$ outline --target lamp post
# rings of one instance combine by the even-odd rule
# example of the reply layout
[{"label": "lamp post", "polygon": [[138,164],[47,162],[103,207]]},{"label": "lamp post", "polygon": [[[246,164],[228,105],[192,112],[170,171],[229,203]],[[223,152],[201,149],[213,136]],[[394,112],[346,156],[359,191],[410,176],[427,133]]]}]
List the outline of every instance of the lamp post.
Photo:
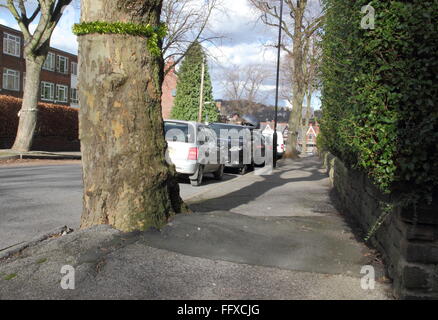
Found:
[{"label": "lamp post", "polygon": [[272,167],[276,169],[277,159],[277,119],[278,107],[279,87],[279,83],[280,61],[280,54],[281,50],[280,45],[281,45],[282,25],[283,4],[283,0],[280,0],[280,4],[279,27],[278,39],[277,62],[276,84],[275,105],[274,123],[273,144],[273,156]]},{"label": "lamp post", "polygon": [[198,115],[198,121],[199,123],[202,122],[202,117],[204,102],[204,92],[203,94],[204,86],[205,68],[205,57],[203,57],[203,59],[201,67],[201,75],[200,94],[199,104]]},{"label": "lamp post", "polygon": [[[215,102],[209,101],[205,102],[204,103],[204,108],[206,105],[210,105],[214,103]],[[207,124],[208,124],[208,114],[206,114],[204,123]],[[201,115],[202,117],[202,112]],[[202,122],[202,119],[201,120]]]}]

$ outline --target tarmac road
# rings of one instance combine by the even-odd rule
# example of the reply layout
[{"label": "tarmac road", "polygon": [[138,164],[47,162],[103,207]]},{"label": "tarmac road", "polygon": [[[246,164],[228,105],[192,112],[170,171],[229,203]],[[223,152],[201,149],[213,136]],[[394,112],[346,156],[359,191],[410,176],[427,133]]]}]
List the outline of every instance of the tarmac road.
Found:
[{"label": "tarmac road", "polygon": [[[74,229],[78,229],[82,207],[82,188],[81,165],[77,164],[38,165],[18,166],[0,166],[0,250],[32,239],[36,236],[47,232],[55,228],[66,225]],[[203,184],[199,187],[192,187],[188,180],[180,180],[180,192],[183,199],[187,199],[193,196],[198,195],[209,189],[222,183],[206,175]],[[223,181],[227,181],[236,177],[236,174],[225,174]]]}]

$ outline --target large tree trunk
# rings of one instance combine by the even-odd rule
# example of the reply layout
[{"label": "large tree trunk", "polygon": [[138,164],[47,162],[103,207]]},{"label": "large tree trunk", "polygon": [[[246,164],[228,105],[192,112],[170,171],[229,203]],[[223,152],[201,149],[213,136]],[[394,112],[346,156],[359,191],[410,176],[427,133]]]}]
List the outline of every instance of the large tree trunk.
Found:
[{"label": "large tree trunk", "polygon": [[306,112],[304,122],[304,124],[302,128],[302,154],[305,156],[307,153],[307,131],[309,127],[311,112],[310,113],[311,107],[312,92],[309,90],[306,95],[307,99],[306,108]]},{"label": "large tree trunk", "polygon": [[302,117],[302,105],[304,97],[304,92],[299,91],[297,90],[293,90],[294,94],[292,106],[292,110],[290,116],[288,124],[288,133],[287,150],[285,156],[287,158],[298,158],[299,152],[297,149],[298,133],[301,127]]},{"label": "large tree trunk", "polygon": [[302,112],[302,106],[305,93],[305,83],[303,65],[304,60],[303,43],[303,33],[302,29],[303,25],[303,17],[307,2],[305,1],[298,5],[298,3],[295,12],[292,56],[293,62],[292,108],[288,124],[288,132],[289,132],[287,144],[288,145],[285,157],[290,158],[297,158],[299,153],[297,149],[298,132],[301,128]]},{"label": "large tree trunk", "polygon": [[19,113],[19,123],[16,137],[12,149],[16,151],[25,152],[29,151],[32,146],[33,139],[37,122],[37,111],[39,88],[41,68],[45,58],[43,55],[35,58],[33,57],[26,58],[26,78],[21,109]]},{"label": "large tree trunk", "polygon": [[[174,168],[168,166],[165,160],[166,143],[164,139],[161,112],[161,86],[163,78],[163,58],[152,56],[147,50],[147,39],[135,36],[103,34],[91,34],[79,37],[79,54],[80,72],[79,76],[80,120],[80,135],[83,160],[84,204],[81,220],[81,229],[96,224],[109,224],[122,231],[143,230],[151,226],[160,227],[167,221],[168,217],[186,209],[179,195],[179,188],[174,176]],[[156,25],[160,22],[161,0],[141,1],[137,0],[82,0],[81,21],[129,22]]]}]

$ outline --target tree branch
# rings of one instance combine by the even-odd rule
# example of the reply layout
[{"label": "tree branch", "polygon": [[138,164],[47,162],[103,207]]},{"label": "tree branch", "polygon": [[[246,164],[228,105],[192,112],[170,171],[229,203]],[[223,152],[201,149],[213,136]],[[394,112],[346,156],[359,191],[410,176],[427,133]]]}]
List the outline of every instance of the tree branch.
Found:
[{"label": "tree branch", "polygon": [[165,73],[166,74],[184,58],[186,53],[194,42],[211,42],[222,37],[218,36],[202,37],[205,31],[212,15],[213,11],[219,7],[219,0],[213,0],[207,1],[205,5],[198,6],[198,0],[168,0],[164,2],[163,11],[163,20],[165,20],[169,28],[168,36],[164,39],[164,45],[162,51],[166,61],[173,57],[173,63],[169,65]]},{"label": "tree branch", "polygon": [[28,23],[30,24],[36,17],[40,11],[40,5],[38,4],[37,8],[35,10],[32,15],[28,18]]},{"label": "tree branch", "polygon": [[27,40],[30,39],[31,35],[28,29],[28,25],[23,21],[22,15],[19,14],[16,7],[15,6],[13,0],[8,0],[6,8],[7,7],[17,22],[23,34],[25,41],[29,41]]}]

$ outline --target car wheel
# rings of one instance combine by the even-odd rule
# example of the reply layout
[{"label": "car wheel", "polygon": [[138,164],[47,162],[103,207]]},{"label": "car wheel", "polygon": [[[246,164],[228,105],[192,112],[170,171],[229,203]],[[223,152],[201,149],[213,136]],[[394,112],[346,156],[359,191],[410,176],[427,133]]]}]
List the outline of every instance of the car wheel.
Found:
[{"label": "car wheel", "polygon": [[214,174],[214,178],[217,180],[221,180],[223,179],[224,169],[225,166],[224,165],[220,165],[220,166],[217,171],[212,174]]},{"label": "car wheel", "polygon": [[201,165],[199,165],[197,176],[197,178],[195,179],[190,179],[190,182],[192,186],[200,186],[202,184],[203,176],[203,166]]},{"label": "car wheel", "polygon": [[244,166],[240,168],[239,171],[240,174],[243,175],[247,173],[249,169],[249,166],[245,164],[246,165],[242,165]]}]

